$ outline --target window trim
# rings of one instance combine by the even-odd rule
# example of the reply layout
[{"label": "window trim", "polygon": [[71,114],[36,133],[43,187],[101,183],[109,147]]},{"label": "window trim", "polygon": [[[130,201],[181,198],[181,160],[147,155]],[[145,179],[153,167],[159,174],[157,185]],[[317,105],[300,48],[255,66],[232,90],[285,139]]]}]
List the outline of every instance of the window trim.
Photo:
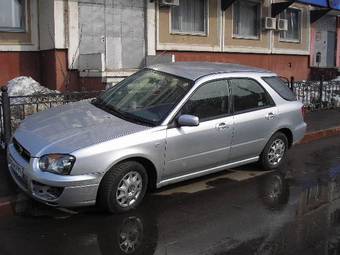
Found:
[{"label": "window trim", "polygon": [[186,31],[178,31],[173,29],[172,26],[172,7],[169,7],[169,28],[170,34],[175,35],[181,35],[196,36],[200,36],[205,37],[209,35],[209,30],[210,12],[210,0],[204,0],[205,2],[205,8],[204,27],[205,32],[193,31],[194,32]]},{"label": "window trim", "polygon": [[[154,124],[154,127],[161,126],[164,120],[168,118],[168,117],[181,102],[188,94],[195,85],[195,81],[192,80],[187,78],[170,73],[165,72],[161,71],[146,67],[136,72],[130,76],[123,80],[119,82],[114,86],[105,91],[106,92],[112,90],[116,90],[128,79],[132,78],[139,73],[147,70],[165,75],[171,76],[188,81],[190,88],[187,92],[182,98],[175,102],[173,107],[172,107],[164,118],[158,122]],[[100,96],[101,94],[97,95]]]},{"label": "window trim", "polygon": [[232,15],[231,24],[232,28],[231,35],[233,39],[252,40],[261,40],[262,38],[261,24],[261,20],[263,12],[262,7],[263,9],[262,3],[261,1],[255,0],[248,0],[246,1],[254,2],[259,4],[259,17],[258,28],[258,32],[259,32],[257,36],[241,35],[235,34],[234,29],[234,9],[234,5],[235,3],[232,4]]},{"label": "window trim", "polygon": [[231,90],[229,80],[229,78],[216,78],[218,79],[213,79],[205,82],[201,84],[191,92],[188,98],[184,101],[179,110],[175,113],[173,118],[169,121],[168,128],[172,128],[177,127],[176,119],[178,118],[180,113],[185,105],[195,93],[198,89],[205,85],[209,83],[218,81],[222,80],[226,81],[226,83],[228,91],[228,113],[209,118],[207,118],[203,120],[199,119],[200,124],[201,123],[209,121],[224,118],[233,116],[232,115],[232,111],[231,106],[232,108],[231,99]]},{"label": "window trim", "polygon": [[297,98],[296,94],[287,86],[292,92],[294,94],[295,98],[295,100],[289,100],[282,96],[275,88],[271,86],[269,82],[264,79],[271,78],[277,78],[283,80],[280,78],[284,78],[286,77],[274,76],[264,76],[260,78],[262,79],[260,80],[262,80],[271,87],[271,90],[272,88],[275,92],[276,93],[283,99],[289,102],[294,102],[298,101]]},{"label": "window trim", "polygon": [[[233,116],[241,114],[246,113],[252,112],[269,108],[271,108],[276,106],[275,101],[274,101],[269,93],[259,81],[253,78],[247,77],[229,77],[228,80],[230,90],[231,104],[231,111]],[[238,79],[247,80],[251,80],[257,83],[264,91],[269,102],[269,103],[267,106],[263,106],[246,110],[236,112],[234,108],[234,100],[232,92],[232,89],[231,80],[236,80]]]},{"label": "window trim", "polygon": [[27,0],[23,0],[24,5],[23,12],[24,17],[23,18],[22,27],[20,28],[2,27],[0,25],[0,33],[23,33],[27,32],[28,20],[28,7]]},{"label": "window trim", "polygon": [[[286,39],[281,37],[281,33],[280,31],[278,35],[279,37],[279,42],[291,43],[300,44],[302,41],[302,31],[303,13],[303,9],[301,8],[294,7],[290,7],[286,9],[293,9],[298,10],[300,14],[299,17],[299,39]],[[281,12],[279,15],[279,19],[281,14]]]}]

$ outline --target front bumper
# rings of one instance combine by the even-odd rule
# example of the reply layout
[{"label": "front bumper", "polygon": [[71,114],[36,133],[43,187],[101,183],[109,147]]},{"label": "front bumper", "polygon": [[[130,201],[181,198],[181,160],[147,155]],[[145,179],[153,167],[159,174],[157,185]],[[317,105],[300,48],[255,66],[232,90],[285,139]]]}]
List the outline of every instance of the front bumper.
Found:
[{"label": "front bumper", "polygon": [[38,158],[31,158],[28,163],[16,150],[12,144],[9,144],[7,152],[8,168],[12,177],[18,186],[26,193],[33,198],[48,205],[62,207],[75,207],[95,204],[99,184],[102,176],[97,174],[88,174],[73,176],[74,175],[64,176],[42,171],[38,167]]}]

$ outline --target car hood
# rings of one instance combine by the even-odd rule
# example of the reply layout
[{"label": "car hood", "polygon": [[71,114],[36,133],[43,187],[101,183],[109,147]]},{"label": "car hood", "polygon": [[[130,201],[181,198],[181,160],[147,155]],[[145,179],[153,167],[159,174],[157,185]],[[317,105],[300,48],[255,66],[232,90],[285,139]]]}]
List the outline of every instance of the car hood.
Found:
[{"label": "car hood", "polygon": [[27,150],[30,152],[32,157],[37,157],[43,154],[54,153],[70,153],[76,150],[95,144],[149,129],[151,127],[136,124],[119,118],[96,107],[86,100],[57,107],[32,115],[22,122],[20,126],[14,134],[15,139]]}]

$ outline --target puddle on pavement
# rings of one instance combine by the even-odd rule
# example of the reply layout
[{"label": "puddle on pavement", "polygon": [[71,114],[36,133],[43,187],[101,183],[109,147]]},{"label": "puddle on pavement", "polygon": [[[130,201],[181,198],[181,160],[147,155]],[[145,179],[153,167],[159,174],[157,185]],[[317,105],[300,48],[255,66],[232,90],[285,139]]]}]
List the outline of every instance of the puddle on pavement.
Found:
[{"label": "puddle on pavement", "polygon": [[[239,174],[250,177],[231,180],[226,177],[230,172],[187,183],[182,187],[178,186],[149,195],[139,209],[130,213],[121,215],[108,215],[94,208],[85,208],[68,210],[51,208],[31,200],[18,202],[15,206],[17,216],[10,221],[0,222],[0,248],[2,244],[13,254],[20,254],[24,251],[29,254],[47,254],[92,254],[245,254],[340,254],[340,164],[335,163],[328,171],[286,179],[285,175],[279,172],[261,173],[255,174],[245,171]],[[15,239],[16,246],[11,246]],[[54,247],[52,252],[49,247]]]}]

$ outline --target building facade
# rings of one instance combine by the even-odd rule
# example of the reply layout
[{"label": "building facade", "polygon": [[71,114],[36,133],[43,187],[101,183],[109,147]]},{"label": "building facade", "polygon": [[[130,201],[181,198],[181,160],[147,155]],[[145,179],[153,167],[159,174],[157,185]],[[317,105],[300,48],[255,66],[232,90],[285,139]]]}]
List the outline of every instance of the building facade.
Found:
[{"label": "building facade", "polygon": [[[337,12],[321,5],[312,5],[297,1],[288,2],[265,0],[261,1],[254,0],[234,1],[204,0],[197,1],[191,0],[180,0],[179,6],[160,6],[157,10],[157,52],[169,51],[176,55],[176,61],[205,61],[234,62],[269,69],[285,77],[293,77],[297,80],[309,79],[311,67],[339,67],[339,46],[337,40],[339,26]],[[264,26],[266,17],[276,18],[276,23],[283,19],[286,24],[286,30],[281,30]],[[319,51],[321,55],[321,61],[317,64],[316,56]],[[178,29],[177,19],[183,25]],[[194,1],[199,7],[192,8]],[[189,25],[187,24],[199,24],[199,26]],[[197,20],[196,17],[204,17]]]},{"label": "building facade", "polygon": [[175,61],[206,61],[239,63],[269,69],[287,78],[294,77],[296,81],[310,78],[312,68],[336,68],[340,66],[340,21],[337,15],[340,8],[340,1],[316,0],[293,1],[275,0],[1,0],[0,8],[0,85],[5,84],[9,80],[20,75],[31,76],[49,88],[61,90],[83,90],[104,88],[106,83],[115,83],[139,69],[152,63]]}]

